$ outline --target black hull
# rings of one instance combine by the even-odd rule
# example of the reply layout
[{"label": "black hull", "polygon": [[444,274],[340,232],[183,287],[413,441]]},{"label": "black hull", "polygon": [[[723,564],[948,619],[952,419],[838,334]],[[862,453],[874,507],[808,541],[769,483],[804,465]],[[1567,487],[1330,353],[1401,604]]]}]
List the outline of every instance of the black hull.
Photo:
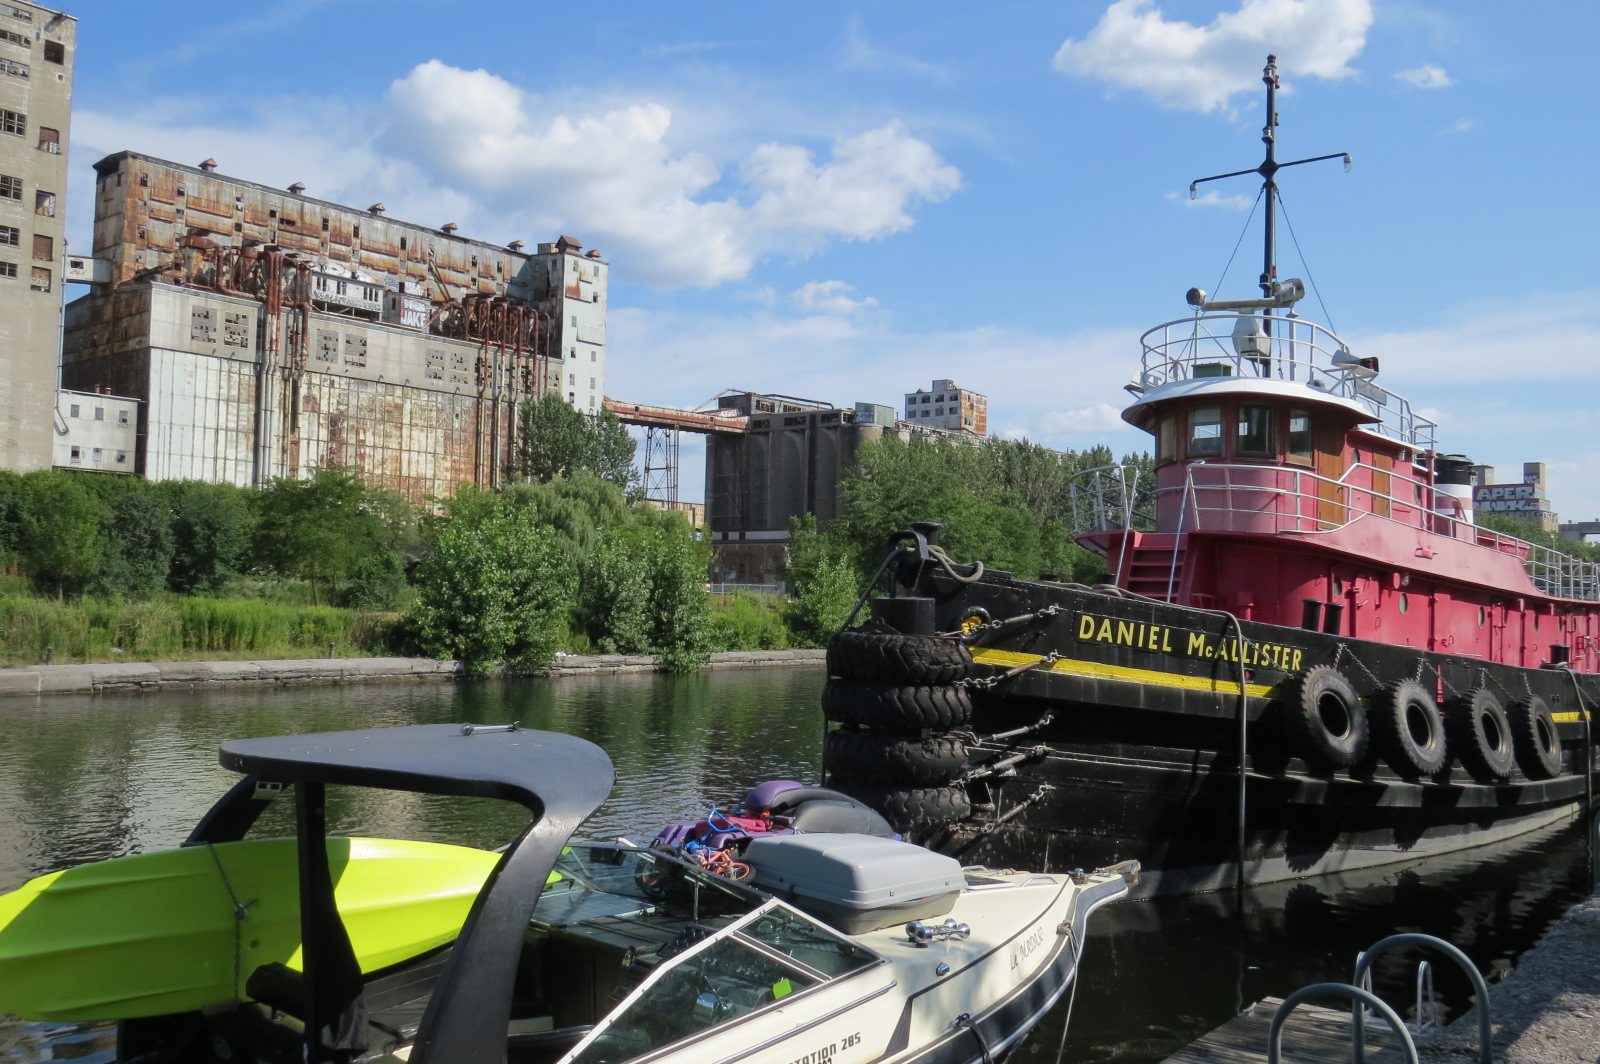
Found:
[{"label": "black hull", "polygon": [[[975,678],[967,791],[974,813],[956,822],[916,826],[922,841],[971,863],[1049,870],[1095,868],[1135,858],[1146,870],[1136,895],[1191,893],[1383,865],[1495,842],[1572,818],[1591,805],[1594,757],[1585,710],[1600,703],[1600,678],[1559,669],[1523,669],[1428,651],[1261,623],[1096,589],[1023,581],[992,573],[968,585],[927,569],[914,584],[875,602],[875,614],[906,633],[956,632],[969,617],[1018,620],[968,635]],[[1561,743],[1561,768],[1549,779],[1530,779],[1519,765],[1499,778],[1475,770],[1454,752],[1440,771],[1422,777],[1376,741],[1353,765],[1329,769],[1306,751],[1282,720],[1307,670],[1324,665],[1338,669],[1374,714],[1389,684],[1415,678],[1438,692],[1449,720],[1449,700],[1483,687],[1505,703],[1536,696],[1549,705]],[[1240,711],[1246,715],[1242,877],[1240,873]],[[883,781],[851,779],[833,772],[840,789]],[[984,683],[1032,662],[1033,666],[984,690]],[[1014,759],[1002,772],[985,774],[985,766]]]}]

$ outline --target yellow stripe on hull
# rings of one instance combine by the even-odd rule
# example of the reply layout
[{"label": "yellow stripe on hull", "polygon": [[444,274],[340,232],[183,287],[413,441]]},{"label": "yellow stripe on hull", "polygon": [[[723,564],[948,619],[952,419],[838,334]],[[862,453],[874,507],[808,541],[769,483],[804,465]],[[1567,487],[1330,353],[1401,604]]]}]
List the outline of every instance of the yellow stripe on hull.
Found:
[{"label": "yellow stripe on hull", "polygon": [[[1107,679],[1219,694],[1237,695],[1240,687],[1236,681],[1185,675],[1060,657],[1055,662],[1038,667],[1050,671],[1101,679]],[[990,648],[981,648],[972,652],[975,663],[1009,667],[1042,661],[1043,655],[1020,653]],[[1250,697],[1266,697],[1273,689],[1269,686],[1246,683],[1245,690]]]}]

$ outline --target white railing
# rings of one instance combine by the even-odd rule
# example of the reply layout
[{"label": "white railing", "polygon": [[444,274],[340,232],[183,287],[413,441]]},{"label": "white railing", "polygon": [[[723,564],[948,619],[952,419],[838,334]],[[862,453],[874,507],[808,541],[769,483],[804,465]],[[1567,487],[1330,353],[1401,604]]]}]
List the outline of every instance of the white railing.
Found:
[{"label": "white railing", "polygon": [[1298,382],[1314,390],[1358,403],[1380,422],[1376,431],[1414,447],[1433,449],[1436,424],[1416,413],[1407,400],[1370,381],[1370,374],[1352,367],[1349,349],[1335,334],[1317,324],[1295,317],[1244,316],[1247,322],[1270,323],[1273,334],[1249,337],[1242,352],[1233,332],[1242,315],[1230,313],[1198,315],[1157,326],[1140,337],[1143,350],[1139,383],[1146,391],[1176,381],[1214,377],[1256,378]]},{"label": "white railing", "polygon": [[781,583],[752,583],[710,582],[706,586],[709,593],[716,595],[729,595],[741,592],[750,593],[781,595],[786,593],[786,586]]},{"label": "white railing", "polygon": [[1187,468],[1184,487],[1163,489],[1158,495],[1183,491],[1184,521],[1194,531],[1321,534],[1341,529],[1358,519],[1382,520],[1464,541],[1517,558],[1537,591],[1552,597],[1600,602],[1600,563],[1585,562],[1557,550],[1478,526],[1459,516],[1430,508],[1425,502],[1434,489],[1421,484],[1424,501],[1404,498],[1351,482],[1356,472],[1393,476],[1393,472],[1362,463],[1353,466],[1338,480],[1297,468],[1219,463],[1197,463]]}]

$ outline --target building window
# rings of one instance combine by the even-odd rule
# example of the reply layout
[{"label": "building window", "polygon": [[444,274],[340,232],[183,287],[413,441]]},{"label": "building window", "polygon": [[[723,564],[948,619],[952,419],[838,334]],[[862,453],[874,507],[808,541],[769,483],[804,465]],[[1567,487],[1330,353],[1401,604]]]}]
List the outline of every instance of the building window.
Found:
[{"label": "building window", "polygon": [[127,456],[126,451],[117,451],[116,463],[120,464],[126,464]]},{"label": "building window", "polygon": [[30,78],[30,67],[26,64],[7,59],[0,58],[0,71],[5,74],[23,79]]},{"label": "building window", "polygon": [[596,388],[596,378],[591,377],[589,386],[591,390]]},{"label": "building window", "polygon": [[7,175],[0,175],[0,198],[7,198],[20,201],[22,197],[23,184],[21,178]]},{"label": "building window", "polygon": [[53,154],[61,154],[59,130],[48,127],[39,127],[38,150]]},{"label": "building window", "polygon": [[32,267],[31,289],[36,291],[47,292],[51,291],[51,271],[45,267]]},{"label": "building window", "polygon": [[1223,422],[1220,407],[1204,407],[1191,410],[1189,414],[1187,453],[1191,456],[1220,456],[1222,452]]},{"label": "building window", "polygon": [[575,385],[575,374],[569,373],[568,377],[569,385]]},{"label": "building window", "polygon": [[1239,408],[1236,448],[1238,454],[1259,457],[1271,457],[1276,455],[1276,442],[1271,407],[1251,404],[1242,404]]},{"label": "building window", "polygon": [[36,234],[33,238],[33,259],[37,261],[53,261],[53,240],[50,236]]},{"label": "building window", "polygon": [[129,416],[128,411],[124,410],[119,412],[119,424],[124,426],[129,423]]},{"label": "building window", "polygon": [[0,109],[0,132],[25,137],[27,129],[27,120],[25,115],[8,109]]},{"label": "building window", "polygon": [[33,17],[31,12],[23,8],[13,6],[9,6],[9,13],[12,17],[22,21],[31,22]]},{"label": "building window", "polygon": [[0,225],[0,245],[3,245],[15,247],[19,246],[20,238],[20,229],[16,227],[10,226]]},{"label": "building window", "polygon": [[71,446],[71,459],[75,462],[81,460],[81,449],[78,445]]},{"label": "building window", "polygon": [[43,53],[44,59],[48,62],[59,64],[64,64],[65,52],[63,43],[48,40],[44,42]]},{"label": "building window", "polygon": [[0,41],[3,41],[24,47],[31,47],[31,43],[30,39],[20,34],[7,30],[0,30]]},{"label": "building window", "polygon": [[575,392],[569,392],[569,402],[575,404]]},{"label": "building window", "polygon": [[41,216],[52,217],[56,216],[56,193],[38,190],[35,197],[35,214]]},{"label": "building window", "polygon": [[149,173],[139,173],[139,187],[149,187]]},{"label": "building window", "polygon": [[597,352],[591,350],[591,362],[597,361]]},{"label": "building window", "polygon": [[95,410],[94,420],[99,421],[104,421],[104,407],[96,407]]},{"label": "building window", "polygon": [[103,459],[102,449],[97,447],[98,448],[93,448],[92,455],[93,462],[100,463]]},{"label": "building window", "polygon": [[80,406],[77,404],[70,404],[70,417],[77,419],[80,415]]},{"label": "building window", "polygon": [[0,261],[0,277],[7,278],[16,278],[18,274],[17,264],[10,262]]}]

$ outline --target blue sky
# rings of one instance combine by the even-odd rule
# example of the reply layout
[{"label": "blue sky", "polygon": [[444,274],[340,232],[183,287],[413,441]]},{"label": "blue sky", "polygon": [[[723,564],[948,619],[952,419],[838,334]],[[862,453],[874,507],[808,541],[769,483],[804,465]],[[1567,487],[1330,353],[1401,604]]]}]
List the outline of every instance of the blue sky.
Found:
[{"label": "blue sky", "polygon": [[[215,156],[222,172],[359,206],[382,200],[392,215],[498,242],[572,234],[613,262],[608,394],[628,400],[693,405],[728,387],[898,405],[904,392],[942,376],[989,395],[991,431],[1064,447],[1146,448],[1146,437],[1117,420],[1145,328],[1182,316],[1189,286],[1248,297],[1260,263],[1254,229],[1218,288],[1256,189],[1240,178],[1191,203],[1189,180],[1258,163],[1264,55],[1280,56],[1280,159],[1350,151],[1353,171],[1326,162],[1282,175],[1288,217],[1306,262],[1284,234],[1280,273],[1313,279],[1328,314],[1312,299],[1302,309],[1384,364],[1381,381],[1440,421],[1440,444],[1519,480],[1522,461],[1549,462],[1553,501],[1565,520],[1600,518],[1600,285],[1592,44],[1600,27],[1600,4],[1556,0],[1534,8],[1484,0],[1128,0],[1076,3],[993,2],[562,4],[299,0],[243,5],[172,1],[160,9],[104,1],[80,5],[69,234],[87,249],[92,161],[121,148],[192,162]],[[685,492],[698,491],[697,448],[685,443]]]}]

